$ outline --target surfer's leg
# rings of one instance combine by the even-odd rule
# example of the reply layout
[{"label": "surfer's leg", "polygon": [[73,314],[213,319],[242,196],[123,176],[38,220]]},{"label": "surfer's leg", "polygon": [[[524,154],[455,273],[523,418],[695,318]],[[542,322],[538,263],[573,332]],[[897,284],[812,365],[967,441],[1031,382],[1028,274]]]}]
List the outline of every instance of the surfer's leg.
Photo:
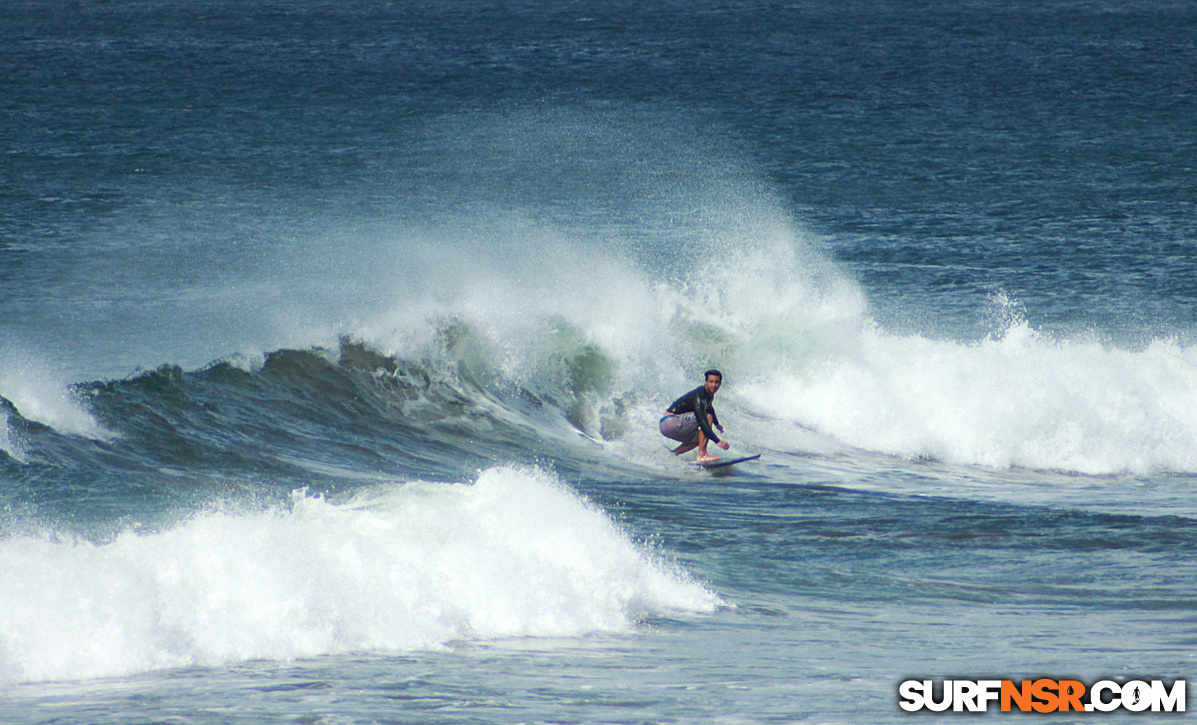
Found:
[{"label": "surfer's leg", "polygon": [[[700,427],[698,433],[697,446],[699,450],[697,461],[706,461],[719,460],[719,456],[712,456],[707,453],[707,447],[709,440]],[[713,426],[713,416],[709,414],[707,416],[708,424]]]},{"label": "surfer's leg", "polygon": [[699,445],[697,441],[686,443],[680,445],[671,452],[675,455],[681,455],[690,451],[697,447]]}]

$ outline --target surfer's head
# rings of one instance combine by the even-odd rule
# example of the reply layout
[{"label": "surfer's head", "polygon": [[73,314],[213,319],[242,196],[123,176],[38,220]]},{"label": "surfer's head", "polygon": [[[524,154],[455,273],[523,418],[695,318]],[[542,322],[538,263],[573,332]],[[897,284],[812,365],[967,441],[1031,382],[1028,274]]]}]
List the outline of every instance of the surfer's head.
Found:
[{"label": "surfer's head", "polygon": [[704,373],[705,381],[705,387],[707,392],[712,395],[718,390],[721,385],[722,379],[722,373],[718,370],[712,369],[707,371]]}]

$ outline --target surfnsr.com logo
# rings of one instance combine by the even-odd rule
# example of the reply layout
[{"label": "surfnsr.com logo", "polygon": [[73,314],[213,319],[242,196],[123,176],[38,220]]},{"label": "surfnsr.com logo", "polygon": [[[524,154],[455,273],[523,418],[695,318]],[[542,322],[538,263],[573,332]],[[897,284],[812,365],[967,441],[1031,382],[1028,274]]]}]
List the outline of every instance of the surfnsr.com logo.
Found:
[{"label": "surfnsr.com logo", "polygon": [[1162,680],[1099,681],[1089,686],[1077,680],[1044,679],[1015,681],[1007,680],[944,680],[938,683],[930,679],[904,681],[899,686],[899,706],[910,713],[926,710],[934,712],[985,712],[996,703],[1002,712],[1110,712],[1120,709],[1132,712],[1184,712],[1186,708],[1186,681],[1178,679],[1169,684]]}]

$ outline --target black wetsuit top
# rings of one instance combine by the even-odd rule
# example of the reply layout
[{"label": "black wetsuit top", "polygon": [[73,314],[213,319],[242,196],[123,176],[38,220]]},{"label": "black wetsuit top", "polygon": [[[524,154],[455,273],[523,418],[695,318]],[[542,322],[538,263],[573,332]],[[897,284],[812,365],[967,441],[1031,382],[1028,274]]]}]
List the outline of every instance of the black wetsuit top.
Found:
[{"label": "black wetsuit top", "polygon": [[716,425],[720,425],[713,407],[713,396],[708,394],[704,385],[688,392],[676,400],[667,408],[667,412],[674,414],[694,413],[700,427],[709,440],[717,444],[721,441],[711,428],[711,424],[707,420],[707,414],[711,414],[712,422]]}]

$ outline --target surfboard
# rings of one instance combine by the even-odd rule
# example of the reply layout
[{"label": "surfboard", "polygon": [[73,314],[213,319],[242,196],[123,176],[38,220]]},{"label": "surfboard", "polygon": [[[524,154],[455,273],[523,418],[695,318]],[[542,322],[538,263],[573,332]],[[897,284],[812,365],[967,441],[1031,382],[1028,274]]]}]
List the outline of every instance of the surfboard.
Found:
[{"label": "surfboard", "polygon": [[760,458],[761,454],[731,459],[722,459],[706,462],[701,462],[695,461],[693,464],[706,470],[712,470],[729,467],[736,464],[755,460]]}]

